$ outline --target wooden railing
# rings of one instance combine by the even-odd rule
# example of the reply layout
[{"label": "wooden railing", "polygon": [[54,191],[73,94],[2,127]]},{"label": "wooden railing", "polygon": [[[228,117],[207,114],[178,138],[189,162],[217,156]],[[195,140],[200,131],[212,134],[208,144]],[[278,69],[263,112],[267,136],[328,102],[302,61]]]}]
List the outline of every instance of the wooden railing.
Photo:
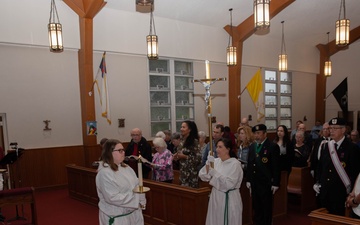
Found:
[{"label": "wooden railing", "polygon": [[[146,210],[143,212],[145,224],[149,225],[182,224],[191,224],[200,225],[205,224],[208,203],[211,186],[205,182],[200,182],[200,188],[196,189],[173,184],[165,183],[144,179],[144,186],[149,187],[151,191],[146,193],[147,203]],[[98,201],[95,182],[96,173],[96,169],[88,168],[71,164],[66,166],[68,179],[69,196],[73,198],[93,205],[97,205]],[[274,197],[274,204],[273,217],[276,218],[287,215],[287,173],[283,172],[281,176],[281,182],[280,187]],[[252,205],[249,190],[245,187],[245,179],[241,185],[240,192],[242,197],[243,207],[243,225],[252,224]],[[178,179],[178,171],[175,171],[175,179]]]},{"label": "wooden railing", "polygon": [[328,212],[325,208],[321,208],[316,210],[315,210],[310,213],[309,216],[311,220],[312,225],[359,225],[360,223],[360,219],[356,219],[348,217],[341,216],[330,214]]}]

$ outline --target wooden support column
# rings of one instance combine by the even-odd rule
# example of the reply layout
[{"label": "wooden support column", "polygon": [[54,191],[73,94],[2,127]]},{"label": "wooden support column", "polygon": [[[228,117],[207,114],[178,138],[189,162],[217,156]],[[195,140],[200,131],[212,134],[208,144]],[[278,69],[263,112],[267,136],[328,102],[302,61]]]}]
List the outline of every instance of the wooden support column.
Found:
[{"label": "wooden support column", "polygon": [[96,121],[95,111],[94,96],[95,95],[89,96],[88,92],[92,89],[93,81],[93,19],[98,12],[105,6],[106,2],[103,0],[63,0],[73,11],[79,15],[80,39],[80,43],[81,47],[78,53],[79,69],[80,94],[81,102],[82,128],[84,151],[85,165],[90,165],[91,163],[89,159],[89,150],[97,148],[96,135],[88,136],[87,133],[86,121]]},{"label": "wooden support column", "polygon": [[327,94],[329,94],[330,93],[326,93],[326,79],[327,79],[324,75],[324,65],[327,58],[335,54],[339,51],[348,49],[349,46],[360,38],[360,26],[359,26],[350,31],[349,45],[348,45],[344,47],[340,47],[336,46],[336,40],[332,40],[332,41],[325,45],[321,44],[319,44],[316,46],[320,52],[320,72],[321,73],[317,74],[316,81],[316,95],[315,116],[316,120],[319,120],[325,122],[325,109],[326,103],[324,100]]},{"label": "wooden support column", "polygon": [[[241,74],[242,58],[243,42],[250,36],[255,33],[254,24],[254,14],[249,17],[236,27],[233,28],[233,32],[231,32],[231,27],[228,25],[223,28],[231,35],[232,33],[232,45],[237,47],[237,66],[229,67],[228,79],[229,87],[229,125],[232,131],[236,131],[240,123],[241,119],[241,98],[239,99],[238,97],[241,91]],[[272,0],[270,3],[270,18],[272,18],[296,0]]]}]

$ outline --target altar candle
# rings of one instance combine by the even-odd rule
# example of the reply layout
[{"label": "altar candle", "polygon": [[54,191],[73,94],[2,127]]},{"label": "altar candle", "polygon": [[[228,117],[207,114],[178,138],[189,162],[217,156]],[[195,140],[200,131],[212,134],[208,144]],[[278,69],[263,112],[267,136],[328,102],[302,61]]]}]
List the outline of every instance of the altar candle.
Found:
[{"label": "altar candle", "polygon": [[139,187],[142,187],[143,185],[143,180],[142,167],[142,163],[140,159],[141,156],[140,155],[138,162],[138,175],[139,183]]},{"label": "altar candle", "polygon": [[206,68],[206,79],[210,79],[210,69],[209,60],[205,60]]}]

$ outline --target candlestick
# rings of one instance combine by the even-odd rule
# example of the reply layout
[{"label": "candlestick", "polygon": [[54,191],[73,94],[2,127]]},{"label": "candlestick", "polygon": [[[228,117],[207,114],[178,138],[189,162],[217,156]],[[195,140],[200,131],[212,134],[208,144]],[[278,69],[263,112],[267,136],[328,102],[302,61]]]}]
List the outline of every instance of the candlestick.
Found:
[{"label": "candlestick", "polygon": [[206,79],[210,79],[210,69],[209,60],[205,60],[206,68]]},{"label": "candlestick", "polygon": [[138,172],[139,186],[141,190],[143,186],[143,180],[142,167],[141,156],[139,156],[138,163]]}]

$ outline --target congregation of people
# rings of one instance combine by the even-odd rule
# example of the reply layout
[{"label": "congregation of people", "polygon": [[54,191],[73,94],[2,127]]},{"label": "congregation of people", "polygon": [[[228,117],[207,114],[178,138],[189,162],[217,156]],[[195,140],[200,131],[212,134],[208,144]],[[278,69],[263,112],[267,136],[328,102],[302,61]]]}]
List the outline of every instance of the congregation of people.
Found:
[{"label": "congregation of people", "polygon": [[[318,207],[324,207],[332,214],[344,216],[346,208],[352,209],[351,217],[360,219],[360,147],[359,133],[355,130],[348,132],[345,119],[339,118],[334,118],[323,124],[318,120],[311,130],[306,130],[306,125],[300,120],[296,122],[296,128],[291,131],[284,125],[278,125],[273,141],[268,136],[267,126],[261,123],[251,127],[247,118],[243,118],[236,133],[231,132],[230,128],[221,123],[213,124],[210,142],[206,142],[207,138],[205,131],[199,131],[195,122],[189,120],[182,122],[180,132],[173,133],[169,130],[159,131],[152,141],[152,147],[142,134],[141,128],[133,128],[130,133],[131,140],[125,149],[118,140],[104,140],[96,181],[99,198],[99,216],[100,224],[144,224],[141,210],[146,206],[145,194],[133,193],[134,188],[139,185],[140,177],[160,182],[174,183],[191,188],[198,188],[201,182],[207,182],[211,189],[206,220],[206,225],[221,224],[234,225],[242,224],[242,217],[243,205],[239,189],[244,181],[252,199],[253,221],[255,225],[270,225],[274,223],[272,218],[274,195],[280,186],[281,171],[286,171],[289,178],[293,167],[310,167],[311,175],[314,179],[314,183],[308,183],[313,187],[318,203]],[[143,158],[141,167],[142,175],[139,174],[139,158]],[[174,171],[178,171],[179,177],[175,180]]]}]

